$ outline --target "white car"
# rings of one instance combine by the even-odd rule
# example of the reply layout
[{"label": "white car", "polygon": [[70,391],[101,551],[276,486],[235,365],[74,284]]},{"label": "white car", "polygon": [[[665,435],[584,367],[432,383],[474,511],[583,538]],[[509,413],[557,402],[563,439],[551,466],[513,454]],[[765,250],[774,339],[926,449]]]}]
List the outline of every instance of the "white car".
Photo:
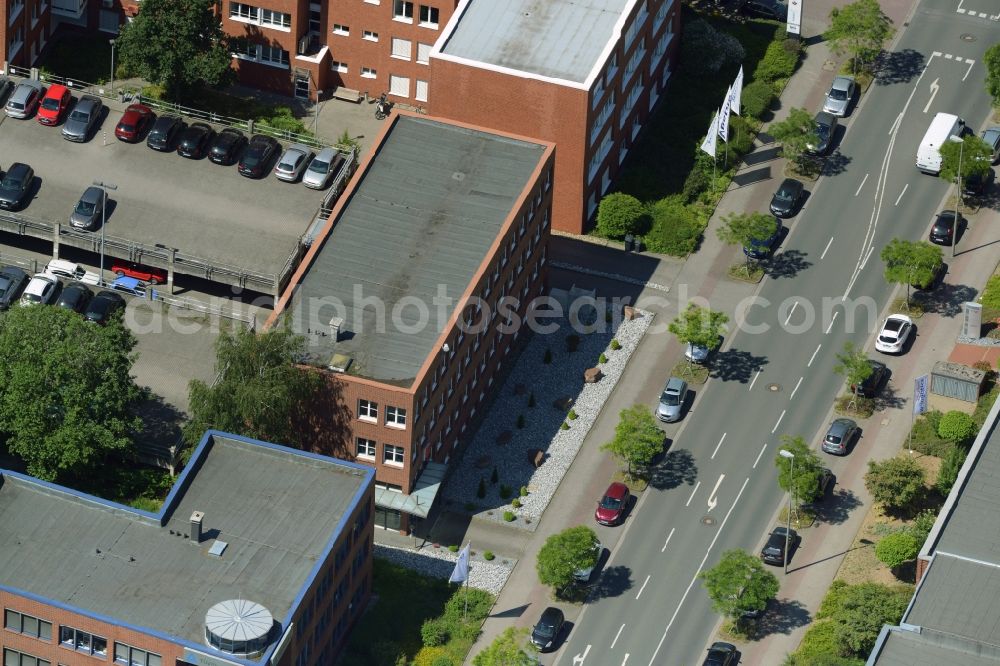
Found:
[{"label": "white car", "polygon": [[314,155],[313,151],[304,145],[298,144],[294,144],[286,149],[274,168],[275,176],[280,180],[287,182],[294,182],[298,180]]},{"label": "white car", "polygon": [[27,286],[22,294],[20,301],[20,306],[30,306],[40,304],[51,304],[55,299],[59,291],[60,284],[56,276],[48,273],[39,273],[32,277]]},{"label": "white car", "polygon": [[83,282],[84,284],[97,285],[101,282],[99,274],[88,271],[76,263],[64,260],[57,259],[53,259],[45,266],[44,273],[66,278],[71,280]]},{"label": "white car", "polygon": [[879,352],[892,354],[901,353],[914,331],[914,325],[909,317],[899,314],[894,314],[887,317],[876,339],[875,348]]}]

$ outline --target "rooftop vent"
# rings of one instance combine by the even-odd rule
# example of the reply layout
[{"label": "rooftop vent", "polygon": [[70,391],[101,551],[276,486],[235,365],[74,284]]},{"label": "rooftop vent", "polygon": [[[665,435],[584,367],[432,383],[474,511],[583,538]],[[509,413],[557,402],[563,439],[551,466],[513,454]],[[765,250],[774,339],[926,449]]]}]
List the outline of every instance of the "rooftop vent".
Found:
[{"label": "rooftop vent", "polygon": [[342,317],[333,317],[329,322],[330,334],[332,337],[334,343],[338,342],[340,334],[344,321]]},{"label": "rooftop vent", "polygon": [[200,511],[195,511],[191,514],[190,521],[190,539],[195,543],[200,543],[202,532],[202,522],[204,515],[204,513]]},{"label": "rooftop vent", "polygon": [[207,612],[205,618],[205,632],[206,642],[211,646],[226,653],[254,658],[263,653],[270,641],[274,621],[270,612],[260,604],[248,600],[234,599],[224,601],[214,605]]}]

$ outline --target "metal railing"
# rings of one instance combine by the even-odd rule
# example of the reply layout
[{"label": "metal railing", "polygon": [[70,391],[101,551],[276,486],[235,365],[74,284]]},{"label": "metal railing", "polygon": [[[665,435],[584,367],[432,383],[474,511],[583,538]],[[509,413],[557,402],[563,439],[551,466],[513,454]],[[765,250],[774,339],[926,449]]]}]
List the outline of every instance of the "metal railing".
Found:
[{"label": "metal railing", "polygon": [[242,322],[251,332],[257,328],[256,317],[252,312],[239,312],[232,308],[227,308],[220,305],[214,305],[193,299],[188,298],[168,296],[154,290],[152,294],[152,300],[162,302],[168,306],[232,320]]}]

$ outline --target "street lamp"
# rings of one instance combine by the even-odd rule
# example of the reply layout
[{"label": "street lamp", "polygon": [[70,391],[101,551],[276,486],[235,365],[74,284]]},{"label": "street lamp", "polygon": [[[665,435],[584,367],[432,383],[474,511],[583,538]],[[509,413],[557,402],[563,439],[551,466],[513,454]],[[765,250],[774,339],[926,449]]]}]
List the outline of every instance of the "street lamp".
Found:
[{"label": "street lamp", "polygon": [[117,190],[117,185],[100,181],[93,181],[93,185],[102,188],[103,192],[101,228],[100,247],[100,262],[99,266],[100,278],[100,285],[104,287],[104,262],[105,240],[106,212],[108,197],[107,190]]},{"label": "street lamp", "polygon": [[961,177],[964,148],[964,138],[960,143],[960,158],[957,178],[956,181],[956,198],[955,217],[953,227],[951,242],[951,257],[955,258],[955,247],[957,243],[957,237],[959,229],[960,220],[959,213],[960,205],[962,194],[962,181]]},{"label": "street lamp", "polygon": [[111,70],[110,85],[111,93],[113,96],[114,90],[114,75],[115,71],[114,62],[114,51],[116,40],[111,38],[109,41],[111,48]]},{"label": "street lamp", "polygon": [[779,449],[779,455],[790,460],[789,481],[789,495],[787,521],[785,547],[783,555],[784,572],[786,576],[788,572],[788,561],[790,540],[791,524],[792,498],[792,493],[794,489],[794,454],[785,449]]}]

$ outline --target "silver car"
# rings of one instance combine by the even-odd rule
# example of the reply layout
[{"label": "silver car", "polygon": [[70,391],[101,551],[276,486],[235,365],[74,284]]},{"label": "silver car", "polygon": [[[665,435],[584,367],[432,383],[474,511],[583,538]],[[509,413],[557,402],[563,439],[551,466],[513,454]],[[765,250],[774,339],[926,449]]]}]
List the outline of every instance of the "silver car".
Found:
[{"label": "silver car", "polygon": [[302,177],[302,181],[305,186],[314,189],[322,189],[326,187],[332,178],[341,168],[345,161],[344,156],[334,148],[329,147],[322,149],[309,164]]},{"label": "silver car", "polygon": [[688,361],[699,364],[706,364],[710,351],[708,347],[691,343],[686,344],[685,357]]},{"label": "silver car", "polygon": [[829,453],[837,455],[845,455],[848,451],[848,449],[857,432],[858,427],[856,422],[850,419],[844,418],[838,418],[831,423],[823,440],[821,447],[823,451]]},{"label": "silver car", "polygon": [[667,382],[660,397],[659,404],[656,411],[656,415],[659,420],[666,422],[674,422],[679,420],[682,416],[688,390],[686,382],[679,378],[675,377],[670,377]]},{"label": "silver car", "polygon": [[828,93],[824,104],[823,111],[830,113],[836,116],[844,117],[848,114],[856,89],[856,84],[854,79],[849,76],[836,76]]},{"label": "silver car", "polygon": [[71,227],[88,231],[96,229],[101,222],[105,206],[105,192],[103,188],[92,186],[86,189],[70,216],[69,221]]},{"label": "silver car", "polygon": [[292,144],[283,154],[274,168],[275,176],[280,180],[287,182],[293,182],[297,181],[314,155],[311,149],[301,144]]},{"label": "silver car", "polygon": [[91,132],[100,118],[104,104],[98,97],[90,95],[84,95],[78,101],[65,122],[62,132],[63,138],[76,142],[84,142],[88,140]]},{"label": "silver car", "polygon": [[18,84],[5,105],[5,112],[7,116],[20,119],[28,118],[34,113],[38,106],[45,90],[43,84],[35,80],[25,80]]},{"label": "silver car", "polygon": [[983,130],[981,137],[984,142],[990,147],[991,153],[991,164],[996,164],[997,160],[1000,159],[1000,127],[994,126]]}]

